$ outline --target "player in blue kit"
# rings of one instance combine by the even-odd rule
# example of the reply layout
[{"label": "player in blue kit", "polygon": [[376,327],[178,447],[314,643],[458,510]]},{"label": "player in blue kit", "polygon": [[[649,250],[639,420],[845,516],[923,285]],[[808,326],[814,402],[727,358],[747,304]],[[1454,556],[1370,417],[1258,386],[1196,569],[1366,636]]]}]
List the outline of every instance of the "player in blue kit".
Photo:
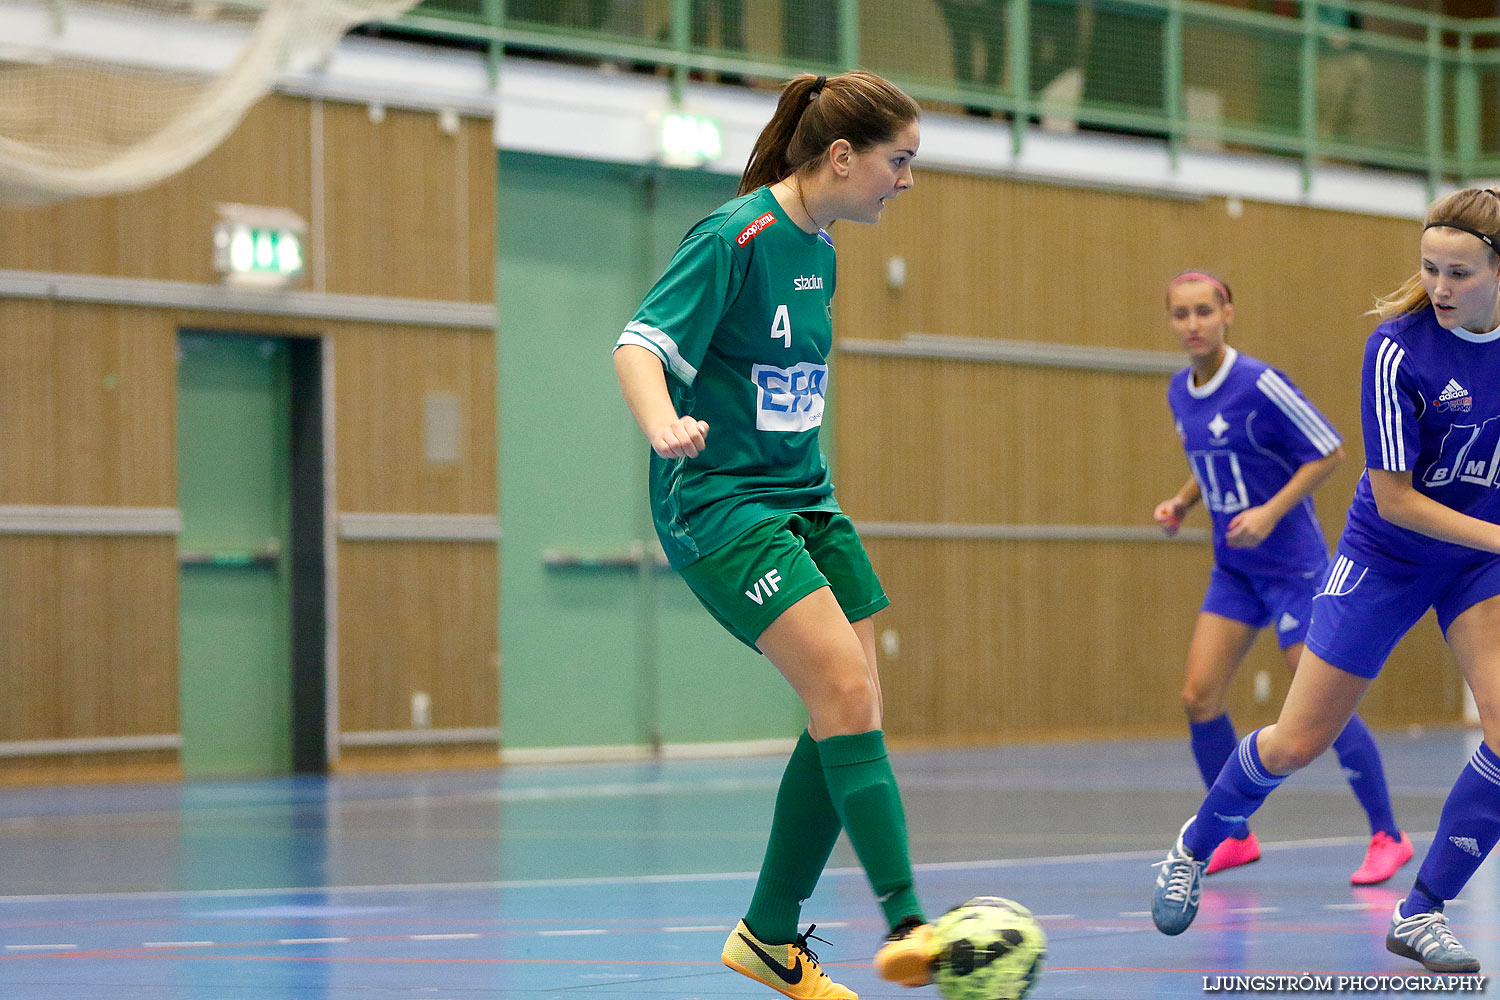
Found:
[{"label": "player in blue kit", "polygon": [[1412,891],[1397,905],[1386,938],[1387,949],[1443,973],[1477,971],[1480,963],[1454,936],[1444,912],[1445,902],[1459,893],[1500,837],[1500,626],[1500,317],[1500,192],[1467,188],[1432,203],[1425,216],[1418,273],[1376,306],[1382,322],[1367,341],[1362,368],[1362,423],[1367,462],[1334,561],[1316,597],[1306,648],[1276,723],[1248,735],[1222,769],[1199,812],[1186,823],[1161,866],[1151,910],[1157,927],[1168,935],[1184,932],[1197,913],[1203,869],[1213,849],[1285,779],[1325,750],[1344,727],[1397,641],[1432,607],[1478,706],[1484,739],[1451,789]]},{"label": "player in blue kit", "polygon": [[726,940],[720,960],[747,977],[798,1000],[854,1000],[857,994],[826,976],[798,928],[801,906],[813,891],[841,831],[847,833],[891,929],[873,962],[880,977],[910,987],[929,984],[936,945],[915,893],[902,806],[881,730],[882,704],[872,616],[889,604],[854,528],[837,502],[819,441],[831,354],[836,251],[825,228],[838,219],[876,223],[886,202],[913,186],[911,163],[920,142],[919,107],[898,88],[872,73],[852,72],[833,77],[801,75],[787,83],[742,175],[739,195],[694,225],[618,340],[613,358],[625,401],[651,446],[650,495],[655,528],[669,561],[710,614],[740,641],[764,654],[791,684],[808,710],[809,722],[786,767],[776,799],[766,854],[748,909]]},{"label": "player in blue kit", "polygon": [[[1239,742],[1224,704],[1229,684],[1262,627],[1273,626],[1290,669],[1296,670],[1310,618],[1312,597],[1326,572],[1329,554],[1310,496],[1345,457],[1338,434],[1284,374],[1226,344],[1235,308],[1229,287],[1213,275],[1193,270],[1176,276],[1167,286],[1168,319],[1191,363],[1171,380],[1167,398],[1193,473],[1181,489],[1155,509],[1154,518],[1172,535],[1190,507],[1202,500],[1212,520],[1214,566],[1189,647],[1183,695],[1192,752],[1206,785],[1211,785]],[[1333,744],[1342,769],[1369,819],[1372,842],[1350,882],[1364,886],[1385,881],[1413,855],[1412,845],[1395,824],[1379,751],[1364,722],[1355,715]],[[1204,874],[1254,862],[1260,857],[1259,842],[1242,822],[1214,850]]]}]

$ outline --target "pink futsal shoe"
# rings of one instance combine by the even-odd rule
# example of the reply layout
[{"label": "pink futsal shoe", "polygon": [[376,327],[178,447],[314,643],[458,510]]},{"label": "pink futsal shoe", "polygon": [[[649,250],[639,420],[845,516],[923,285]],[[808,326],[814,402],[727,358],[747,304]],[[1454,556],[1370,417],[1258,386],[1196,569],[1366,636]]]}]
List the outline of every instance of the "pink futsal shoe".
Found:
[{"label": "pink futsal shoe", "polygon": [[1213,852],[1204,874],[1210,875],[1222,870],[1249,864],[1260,859],[1261,853],[1260,843],[1252,830],[1244,839],[1227,838]]},{"label": "pink futsal shoe", "polygon": [[1372,885],[1384,882],[1393,876],[1397,870],[1413,857],[1413,846],[1403,831],[1398,842],[1383,831],[1379,831],[1372,838],[1362,865],[1349,877],[1352,885]]}]

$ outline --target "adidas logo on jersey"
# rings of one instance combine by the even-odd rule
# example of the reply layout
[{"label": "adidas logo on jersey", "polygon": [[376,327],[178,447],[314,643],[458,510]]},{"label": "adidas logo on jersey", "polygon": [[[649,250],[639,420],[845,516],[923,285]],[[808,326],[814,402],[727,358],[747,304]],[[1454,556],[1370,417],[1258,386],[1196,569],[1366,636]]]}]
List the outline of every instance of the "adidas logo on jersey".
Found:
[{"label": "adidas logo on jersey", "polygon": [[1450,379],[1447,384],[1433,404],[1435,409],[1439,412],[1447,411],[1456,412],[1470,412],[1472,405],[1472,394],[1454,379]]},{"label": "adidas logo on jersey", "polygon": [[1454,836],[1449,838],[1451,843],[1466,853],[1477,858],[1482,858],[1483,854],[1479,847],[1475,838]]},{"label": "adidas logo on jersey", "polygon": [[1289,613],[1284,612],[1277,624],[1278,631],[1283,632],[1291,631],[1300,625],[1300,621]]},{"label": "adidas logo on jersey", "polygon": [[825,288],[822,275],[801,275],[794,278],[794,290],[812,290]]}]

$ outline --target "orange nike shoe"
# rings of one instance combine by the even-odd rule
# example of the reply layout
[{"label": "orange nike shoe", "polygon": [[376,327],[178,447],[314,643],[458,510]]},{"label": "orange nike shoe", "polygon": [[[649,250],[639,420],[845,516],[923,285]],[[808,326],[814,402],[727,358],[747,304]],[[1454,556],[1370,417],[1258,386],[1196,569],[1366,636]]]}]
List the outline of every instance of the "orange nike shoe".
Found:
[{"label": "orange nike shoe", "polygon": [[909,987],[923,986],[933,982],[932,967],[938,955],[939,948],[933,936],[931,925],[909,916],[893,930],[875,956],[874,963],[877,973],[888,981]]},{"label": "orange nike shoe", "polygon": [[816,957],[806,946],[815,925],[811,926],[791,944],[768,944],[757,939],[741,919],[726,940],[721,959],[726,966],[795,1000],[859,1000],[855,992],[831,980],[821,968]]}]

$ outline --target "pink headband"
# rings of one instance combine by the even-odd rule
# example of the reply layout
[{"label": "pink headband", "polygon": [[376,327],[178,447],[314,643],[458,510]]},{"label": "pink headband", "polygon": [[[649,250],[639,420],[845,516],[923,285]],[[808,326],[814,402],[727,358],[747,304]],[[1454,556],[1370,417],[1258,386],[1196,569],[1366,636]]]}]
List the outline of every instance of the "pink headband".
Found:
[{"label": "pink headband", "polygon": [[1180,274],[1173,278],[1167,286],[1168,290],[1180,283],[1187,281],[1201,281],[1211,284],[1219,293],[1226,304],[1232,302],[1232,297],[1227,287],[1219,280],[1211,275],[1202,272],[1188,271]]}]

